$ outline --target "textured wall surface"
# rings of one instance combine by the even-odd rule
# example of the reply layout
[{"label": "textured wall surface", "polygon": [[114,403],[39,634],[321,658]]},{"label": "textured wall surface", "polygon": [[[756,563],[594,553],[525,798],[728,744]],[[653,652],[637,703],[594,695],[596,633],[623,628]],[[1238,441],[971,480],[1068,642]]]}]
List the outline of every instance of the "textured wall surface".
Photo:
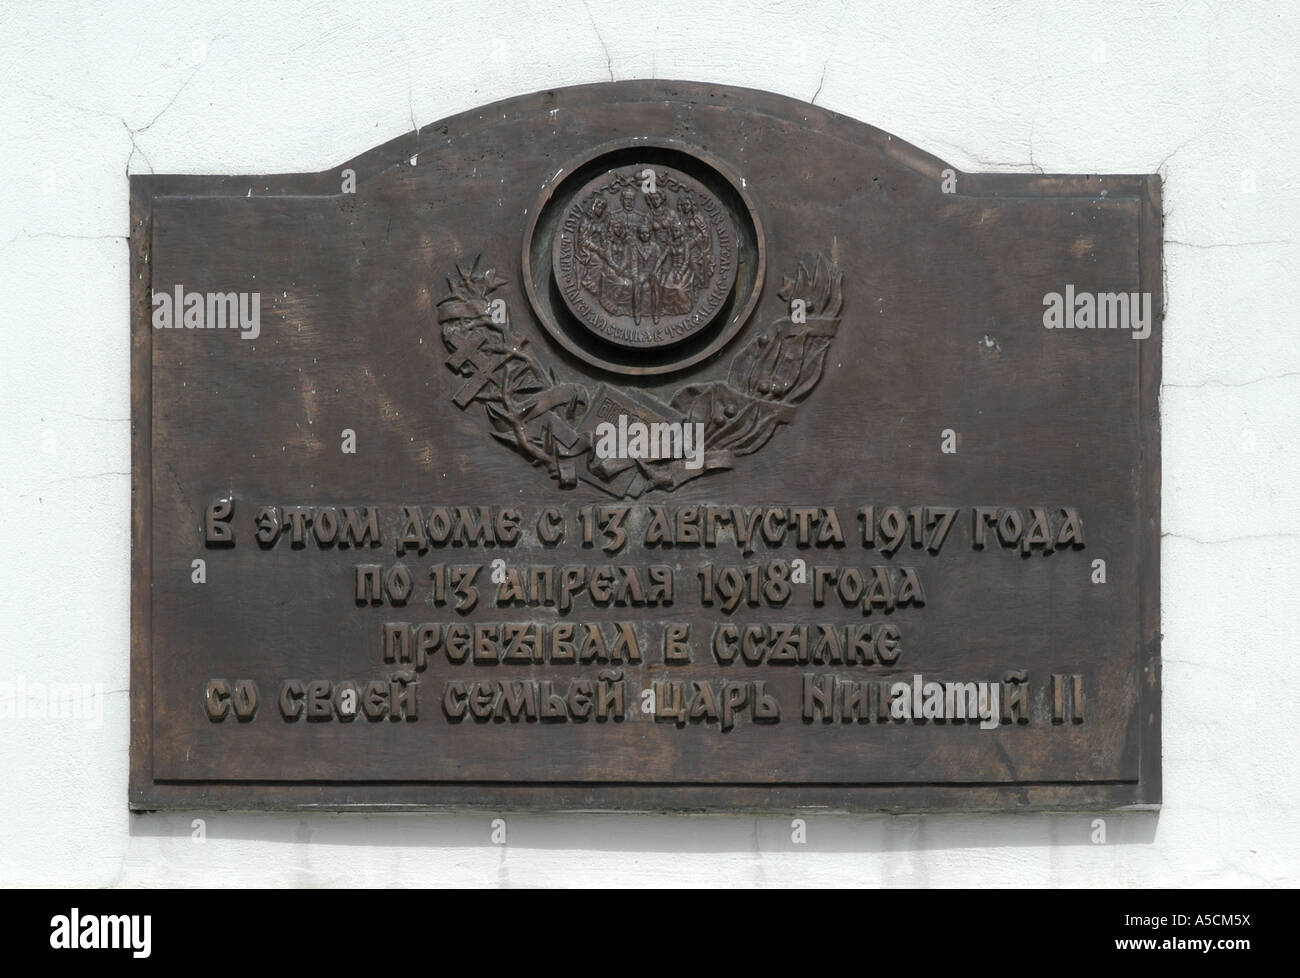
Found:
[{"label": "textured wall surface", "polygon": [[[0,15],[0,331],[0,383],[5,413],[0,459],[0,682],[30,692],[36,684],[85,683],[103,690],[88,718],[0,715],[0,885],[525,884],[1252,885],[1300,884],[1300,746],[1288,688],[1298,680],[1291,620],[1300,601],[1296,514],[1300,509],[1300,342],[1287,289],[1300,268],[1296,53],[1300,18],[1288,5],[1215,1],[1063,4],[670,3],[633,9],[618,3],[235,4],[178,2],[164,5],[9,4]],[[786,817],[507,816],[504,844],[493,844],[491,816],[254,816],[128,815],[129,486],[127,173],[295,173],[334,166],[409,129],[498,98],[556,86],[641,77],[689,79],[766,89],[824,106],[880,127],[964,169],[1164,174],[1167,218],[1163,468],[1164,810],[1107,817],[1101,837],[1092,815],[809,818],[801,845]]]}]

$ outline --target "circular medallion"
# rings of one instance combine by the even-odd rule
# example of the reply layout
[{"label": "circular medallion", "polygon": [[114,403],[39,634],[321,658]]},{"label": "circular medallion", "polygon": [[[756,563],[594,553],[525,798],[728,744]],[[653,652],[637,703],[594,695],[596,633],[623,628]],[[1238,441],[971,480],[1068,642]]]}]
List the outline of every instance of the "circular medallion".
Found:
[{"label": "circular medallion", "polygon": [[596,370],[641,377],[680,372],[715,356],[736,337],[753,313],[764,284],[766,245],[759,215],[745,183],[728,163],[678,139],[639,135],[597,145],[562,164],[542,185],[536,202],[526,210],[521,260],[522,285],[539,324],[565,351]]},{"label": "circular medallion", "polygon": [[567,204],[553,239],[552,267],[555,283],[567,309],[586,330],[603,341],[619,347],[645,350],[667,348],[687,340],[708,326],[727,305],[737,279],[737,232],[727,209],[714,193],[685,173],[662,163],[642,162],[611,169],[584,184]]}]

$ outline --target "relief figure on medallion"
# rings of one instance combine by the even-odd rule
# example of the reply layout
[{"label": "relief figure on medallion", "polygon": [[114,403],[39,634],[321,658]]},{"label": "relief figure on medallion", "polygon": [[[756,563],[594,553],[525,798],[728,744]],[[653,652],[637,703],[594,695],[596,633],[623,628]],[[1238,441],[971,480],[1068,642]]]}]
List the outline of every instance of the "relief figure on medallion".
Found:
[{"label": "relief figure on medallion", "polygon": [[596,198],[593,203],[579,230],[576,243],[576,258],[583,271],[580,280],[583,287],[594,294],[599,294],[602,269],[602,256],[607,246],[608,235],[606,214],[607,206],[604,198]]},{"label": "relief figure on medallion", "polygon": [[661,310],[659,272],[666,256],[655,237],[652,225],[644,221],[637,229],[637,239],[631,251],[631,275],[633,282],[632,316],[635,324],[639,325],[643,316],[648,312],[654,323],[658,323]]}]

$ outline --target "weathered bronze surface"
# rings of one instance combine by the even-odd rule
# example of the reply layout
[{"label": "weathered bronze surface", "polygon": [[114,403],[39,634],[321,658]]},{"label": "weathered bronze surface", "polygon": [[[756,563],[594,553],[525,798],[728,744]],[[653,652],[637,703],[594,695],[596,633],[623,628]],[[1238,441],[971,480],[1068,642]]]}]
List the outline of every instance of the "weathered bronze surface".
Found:
[{"label": "weathered bronze surface", "polygon": [[133,605],[131,795],[132,808],[415,808],[973,810],[1111,808],[1159,804],[1159,413],[1162,213],[1156,176],[965,174],[878,129],[781,96],[716,86],[658,81],[612,83],[527,95],[428,125],[323,173],[254,177],[132,176]]}]

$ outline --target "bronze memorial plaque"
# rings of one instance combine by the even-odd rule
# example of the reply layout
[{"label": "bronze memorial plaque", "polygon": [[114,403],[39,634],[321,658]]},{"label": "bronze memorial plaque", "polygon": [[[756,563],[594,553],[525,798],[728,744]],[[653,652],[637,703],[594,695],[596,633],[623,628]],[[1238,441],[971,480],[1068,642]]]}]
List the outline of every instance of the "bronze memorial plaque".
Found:
[{"label": "bronze memorial plaque", "polygon": [[133,492],[132,809],[366,810],[477,807],[579,810],[1081,810],[1160,804],[1159,526],[1162,208],[1157,176],[968,174],[874,127],[774,94],[692,83],[637,80],[526,95],[427,125],[322,173],[266,176],[131,176]]}]

